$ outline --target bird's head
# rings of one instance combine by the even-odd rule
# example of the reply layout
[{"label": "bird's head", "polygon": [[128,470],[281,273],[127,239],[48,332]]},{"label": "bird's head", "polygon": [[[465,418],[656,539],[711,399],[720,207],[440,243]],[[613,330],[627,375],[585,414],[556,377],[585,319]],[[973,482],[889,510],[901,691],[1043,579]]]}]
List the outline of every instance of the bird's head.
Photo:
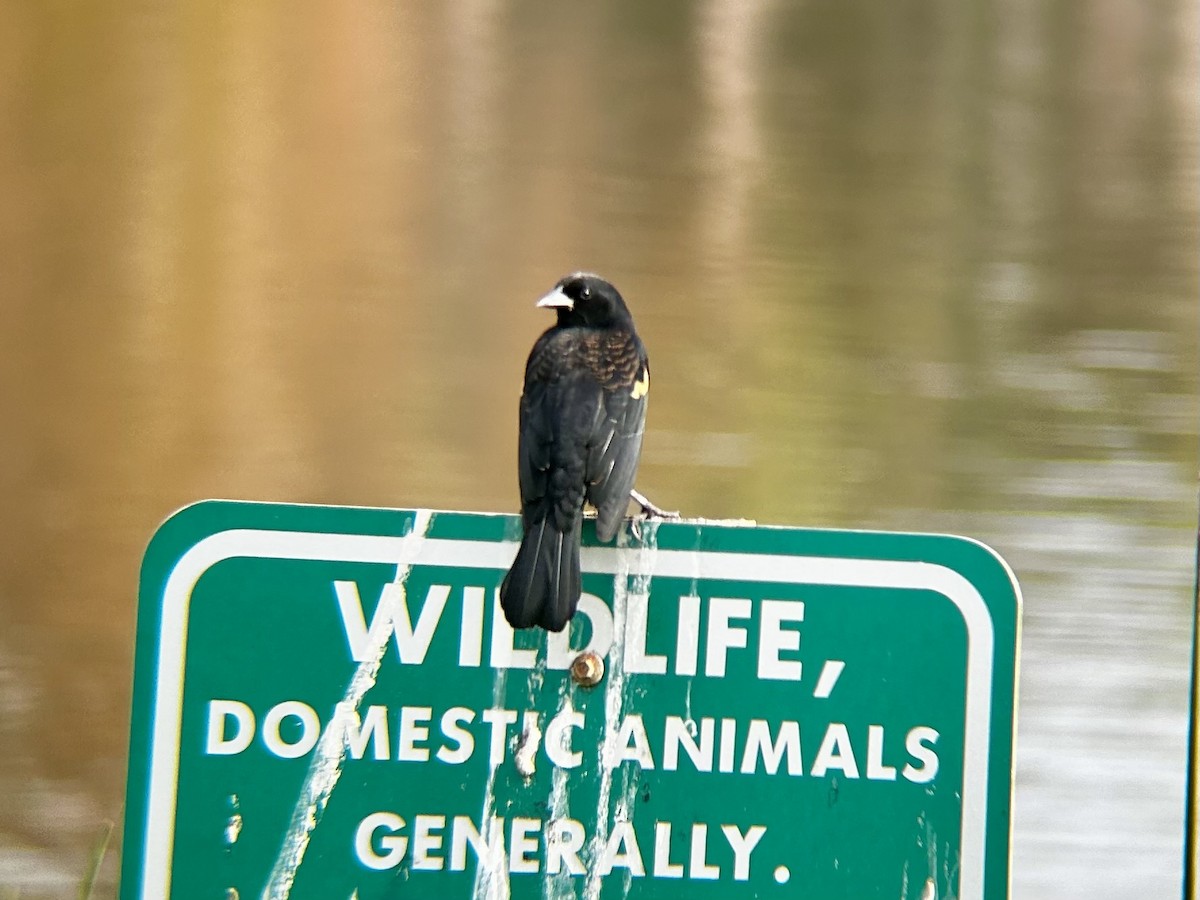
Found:
[{"label": "bird's head", "polygon": [[537,306],[554,309],[557,313],[559,326],[583,326],[602,327],[618,324],[630,324],[631,317],[622,297],[613,285],[595,274],[578,272],[561,279],[552,291],[538,301]]}]

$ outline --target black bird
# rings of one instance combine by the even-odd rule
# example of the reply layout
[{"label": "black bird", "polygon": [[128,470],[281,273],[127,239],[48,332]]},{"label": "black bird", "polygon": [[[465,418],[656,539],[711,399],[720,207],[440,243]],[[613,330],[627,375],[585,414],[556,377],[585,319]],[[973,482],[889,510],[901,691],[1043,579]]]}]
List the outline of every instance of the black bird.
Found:
[{"label": "black bird", "polygon": [[623,299],[615,287],[595,274],[577,273],[563,278],[536,306],[555,309],[558,321],[536,341],[527,361],[523,393],[520,401],[519,476],[524,534],[520,548],[499,592],[505,616],[515,629],[538,625],[550,631],[561,631],[576,612],[581,590],[580,538],[585,500],[596,509],[596,533],[601,542],[612,540],[627,511],[641,451],[649,383],[648,357]]}]

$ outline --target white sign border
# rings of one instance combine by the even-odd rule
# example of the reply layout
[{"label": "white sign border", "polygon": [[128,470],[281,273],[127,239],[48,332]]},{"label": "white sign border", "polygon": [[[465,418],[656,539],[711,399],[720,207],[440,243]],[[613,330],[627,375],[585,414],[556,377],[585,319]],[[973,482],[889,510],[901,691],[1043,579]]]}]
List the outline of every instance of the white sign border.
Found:
[{"label": "white sign border", "polygon": [[[653,576],[932,591],[948,598],[962,614],[968,634],[959,896],[964,900],[983,899],[995,627],[983,596],[966,578],[948,567],[932,563],[687,550],[657,550]],[[205,572],[218,563],[233,558],[251,558],[393,564],[404,557],[410,538],[404,537],[245,529],[231,529],[208,536],[191,547],[174,566],[164,588],[159,637],[141,890],[142,900],[163,900],[169,896],[176,806],[188,618],[192,591]],[[516,543],[423,538],[415,565],[505,569],[511,564]],[[618,549],[595,547],[583,549],[583,571],[615,574],[619,570]]]}]

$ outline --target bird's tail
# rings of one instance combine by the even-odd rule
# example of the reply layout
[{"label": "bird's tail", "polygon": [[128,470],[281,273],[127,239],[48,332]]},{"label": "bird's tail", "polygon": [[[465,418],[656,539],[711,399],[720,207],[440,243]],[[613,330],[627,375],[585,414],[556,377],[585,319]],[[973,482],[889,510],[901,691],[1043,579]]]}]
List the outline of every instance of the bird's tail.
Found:
[{"label": "bird's tail", "polygon": [[549,631],[560,632],[574,615],[581,593],[580,547],[581,517],[577,516],[569,533],[556,530],[552,514],[527,527],[515,559],[500,588],[500,600],[507,620],[515,630],[539,625]]}]

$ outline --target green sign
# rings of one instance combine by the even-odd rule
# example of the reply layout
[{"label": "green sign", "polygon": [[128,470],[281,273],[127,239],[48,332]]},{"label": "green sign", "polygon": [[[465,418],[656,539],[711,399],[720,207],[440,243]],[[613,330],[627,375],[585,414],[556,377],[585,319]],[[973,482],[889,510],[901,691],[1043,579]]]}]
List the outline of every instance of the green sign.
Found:
[{"label": "green sign", "polygon": [[663,522],[600,546],[585,526],[582,602],[568,632],[511,631],[500,612],[495,592],[515,552],[520,522],[509,515],[207,502],[184,509],[161,527],[146,553],[140,591],[122,898],[524,898],[1007,898],[1019,594],[1009,567],[982,544],[957,537]]}]

